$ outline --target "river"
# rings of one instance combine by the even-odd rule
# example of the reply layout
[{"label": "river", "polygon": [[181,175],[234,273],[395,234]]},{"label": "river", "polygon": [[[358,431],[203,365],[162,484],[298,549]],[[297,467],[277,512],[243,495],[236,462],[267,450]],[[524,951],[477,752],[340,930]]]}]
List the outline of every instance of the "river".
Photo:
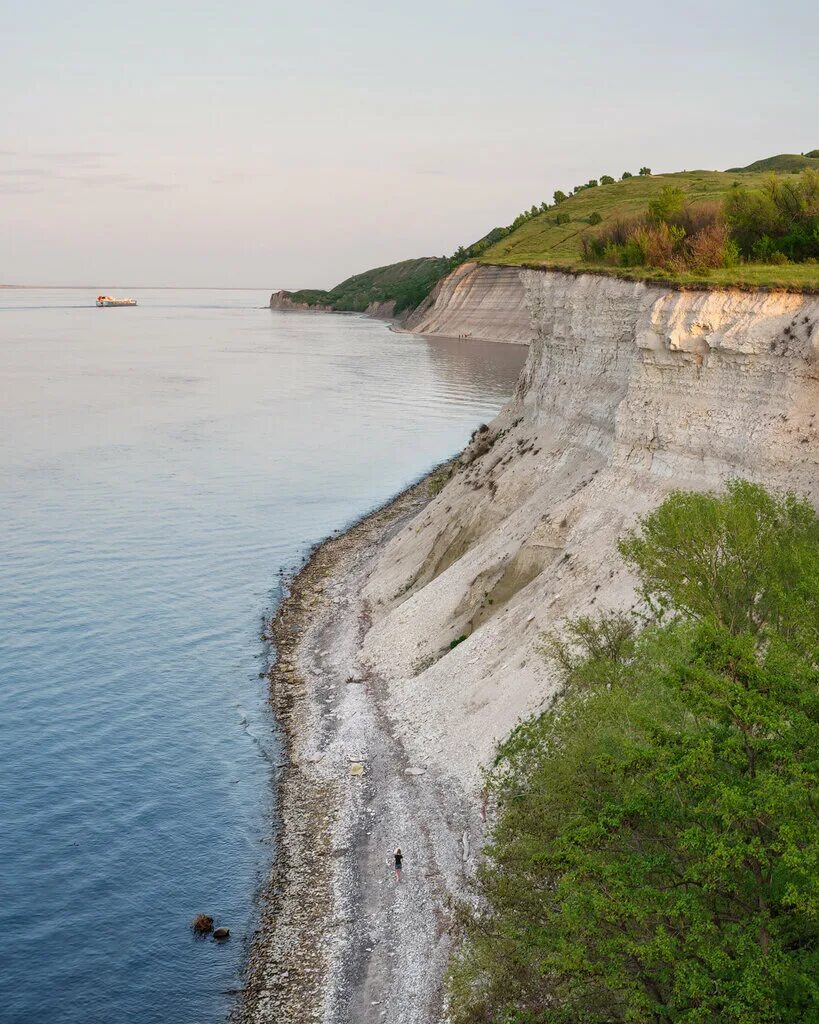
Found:
[{"label": "river", "polygon": [[[96,309],[91,292],[3,289],[0,293],[0,699],[2,811],[0,893],[4,947],[0,986],[0,1018],[9,1023],[207,1024],[225,1020],[255,921],[254,898],[274,856],[275,782],[279,753],[262,678],[271,654],[260,639],[264,619],[276,608],[285,578],[300,565],[312,544],[373,508],[462,446],[477,424],[492,417],[513,390],[525,353],[521,347],[429,339],[392,333],[384,323],[360,317],[270,312],[264,292],[139,290],[137,308]],[[188,923],[200,911],[232,929],[228,943],[194,940]]]}]

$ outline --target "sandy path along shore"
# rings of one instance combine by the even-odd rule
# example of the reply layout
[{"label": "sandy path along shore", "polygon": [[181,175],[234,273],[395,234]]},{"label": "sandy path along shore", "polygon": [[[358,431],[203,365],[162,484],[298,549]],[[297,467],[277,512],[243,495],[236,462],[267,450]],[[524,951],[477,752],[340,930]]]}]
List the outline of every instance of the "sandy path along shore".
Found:
[{"label": "sandy path along shore", "polygon": [[[271,628],[279,656],[271,677],[271,700],[285,734],[290,764],[279,783],[280,822],[276,865],[265,898],[262,925],[250,954],[242,1002],[237,1007],[235,1020],[290,1022],[428,1024],[443,1019],[441,982],[450,946],[451,897],[462,895],[481,824],[477,804],[430,766],[410,763],[391,717],[385,682],[362,668],[358,655],[370,618],[361,592],[379,551],[392,534],[414,517],[429,501],[428,477],[344,533],[321,544],[296,579]],[[397,845],[405,852],[402,881],[394,880],[391,854]]]}]

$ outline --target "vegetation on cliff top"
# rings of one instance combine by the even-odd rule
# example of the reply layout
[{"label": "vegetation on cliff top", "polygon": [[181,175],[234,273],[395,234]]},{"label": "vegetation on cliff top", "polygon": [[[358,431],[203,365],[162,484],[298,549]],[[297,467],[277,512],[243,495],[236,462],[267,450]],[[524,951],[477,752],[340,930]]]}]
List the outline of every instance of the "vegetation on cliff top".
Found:
[{"label": "vegetation on cliff top", "polygon": [[734,185],[719,203],[690,202],[680,187],[667,186],[649,202],[645,213],[627,219],[611,221],[596,232],[584,235],[581,240],[582,256],[588,263],[621,268],[641,267],[678,275],[692,272],[706,275],[715,270],[732,270],[748,264],[770,268],[802,263],[814,267],[819,259],[819,172],[808,169],[798,174],[768,176],[761,187],[749,189],[741,184]]},{"label": "vegetation on cliff top", "polygon": [[[736,197],[776,192],[781,196],[794,189],[796,181],[810,181],[819,160],[813,154],[795,158],[793,172],[772,178],[769,170],[739,170],[732,172],[696,171],[654,175],[645,167],[636,175],[626,173],[616,183],[610,175],[576,188],[571,196],[556,191],[554,206],[532,218],[481,255],[480,259],[491,264],[544,266],[578,271],[600,269],[609,274],[630,278],[672,281],[679,284],[736,285],[810,289],[819,289],[819,267],[813,262],[791,262],[792,258],[813,260],[809,247],[777,249],[778,239],[789,233],[785,206],[778,236],[774,225],[769,253],[722,246],[733,238],[731,223],[721,214]],[[817,233],[817,211],[808,202],[802,209],[805,238]],[[766,168],[783,166],[792,158],[776,157],[749,166]],[[691,248],[690,226],[698,220],[700,229],[709,228]],[[678,199],[678,210],[662,212],[664,196]],[[663,221],[675,230],[653,230],[657,221]],[[688,220],[675,224],[674,215]],[[639,244],[623,248],[629,239]]]},{"label": "vegetation on cliff top", "polygon": [[[648,279],[692,285],[766,287],[819,291],[819,264],[795,261],[774,244],[767,260],[762,249],[746,252],[718,246],[729,241],[729,232],[717,225],[715,211],[738,193],[747,196],[770,186],[772,171],[782,176],[778,180],[789,184],[799,172],[819,173],[819,149],[803,154],[782,154],[725,172],[693,171],[654,175],[647,165],[615,177],[607,174],[553,194],[552,203],[543,200],[520,212],[509,225],[496,227],[474,243],[460,247],[450,256],[424,257],[376,268],[346,279],[331,290],[305,289],[283,293],[294,302],[341,311],[363,312],[371,303],[393,302],[396,315],[412,309],[425,300],[439,280],[462,263],[473,260],[499,265],[526,265],[575,271],[594,270],[633,279]],[[626,228],[643,236],[625,254],[609,245]],[[680,208],[657,218],[653,211],[669,196],[677,197]],[[692,246],[692,224],[703,231],[709,215],[713,223]],[[655,229],[658,219],[674,230]]]},{"label": "vegetation on cliff top", "polygon": [[521,725],[504,744],[489,780],[500,809],[478,880],[477,910],[465,911],[466,941],[450,972],[451,1018],[457,1024],[791,1024],[818,1019],[819,826],[816,804],[819,751],[819,521],[811,505],[791,494],[773,495],[750,483],[736,482],[721,496],[676,492],[621,542],[620,551],[639,578],[649,616],[642,628],[628,615],[576,620],[563,638],[550,637],[547,650],[565,680],[559,704]]}]

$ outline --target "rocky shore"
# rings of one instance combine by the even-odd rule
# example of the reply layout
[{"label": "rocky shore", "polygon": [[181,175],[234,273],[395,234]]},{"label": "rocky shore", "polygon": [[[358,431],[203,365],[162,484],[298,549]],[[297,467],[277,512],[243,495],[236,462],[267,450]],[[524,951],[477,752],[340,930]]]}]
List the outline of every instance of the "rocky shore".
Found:
[{"label": "rocky shore", "polygon": [[[232,1019],[240,1024],[326,1022],[423,1024],[442,1019],[441,983],[450,943],[451,897],[461,895],[480,826],[478,805],[448,782],[445,786],[429,764],[410,762],[388,705],[383,681],[359,661],[360,645],[368,627],[370,611],[362,592],[379,550],[429,503],[431,477],[427,477],[338,537],[319,546],[297,577],[269,630],[279,658],[270,675],[270,698],[284,735],[288,763],[279,784],[277,859],[263,899],[262,921],[250,953],[241,997]],[[400,845],[406,857],[401,882],[393,878],[392,851]]]},{"label": "rocky shore", "polygon": [[[463,895],[473,850],[479,849],[481,771],[514,725],[549,702],[559,682],[542,652],[542,636],[567,618],[635,605],[634,581],[617,553],[617,538],[674,489],[718,490],[736,476],[800,492],[819,504],[819,297],[795,293],[691,292],[598,276],[527,270],[492,276],[466,265],[432,296],[426,328],[483,336],[527,313],[533,340],[515,394],[493,422],[479,429],[437,496],[425,481],[315,553],[273,626],[281,660],[273,679],[273,704],[287,732],[292,763],[282,785],[280,855],[249,973],[243,1021],[399,1022],[427,1024],[442,1020],[441,981],[451,943],[451,898]],[[403,848],[407,877],[397,886],[391,876],[391,850]]]}]

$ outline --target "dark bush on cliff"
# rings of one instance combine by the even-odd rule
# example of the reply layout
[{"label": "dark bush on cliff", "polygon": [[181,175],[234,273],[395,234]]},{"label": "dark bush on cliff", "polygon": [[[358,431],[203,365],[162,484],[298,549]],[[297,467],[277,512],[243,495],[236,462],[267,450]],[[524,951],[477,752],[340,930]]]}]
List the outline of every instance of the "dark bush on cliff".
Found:
[{"label": "dark bush on cliff", "polygon": [[591,262],[602,262],[613,266],[658,268],[673,273],[695,270],[703,271],[731,265],[738,257],[718,204],[684,205],[682,193],[676,189],[665,189],[652,201],[646,214],[626,220],[621,219],[608,224],[596,234],[584,237],[581,244],[584,258]]},{"label": "dark bush on cliff", "polygon": [[650,200],[645,214],[609,224],[597,234],[585,237],[581,244],[584,259],[614,266],[659,268],[673,274],[734,266],[742,259],[771,265],[819,258],[819,172],[809,168],[796,175],[771,175],[761,188],[749,189],[739,184],[728,192],[723,203],[687,203],[685,192],[678,187],[666,186]]},{"label": "dark bush on cliff", "polygon": [[776,252],[795,262],[819,257],[819,172],[808,167],[798,175],[771,175],[761,189],[749,189],[740,185],[729,192],[725,200],[725,216],[741,252],[746,258],[769,261]]}]

